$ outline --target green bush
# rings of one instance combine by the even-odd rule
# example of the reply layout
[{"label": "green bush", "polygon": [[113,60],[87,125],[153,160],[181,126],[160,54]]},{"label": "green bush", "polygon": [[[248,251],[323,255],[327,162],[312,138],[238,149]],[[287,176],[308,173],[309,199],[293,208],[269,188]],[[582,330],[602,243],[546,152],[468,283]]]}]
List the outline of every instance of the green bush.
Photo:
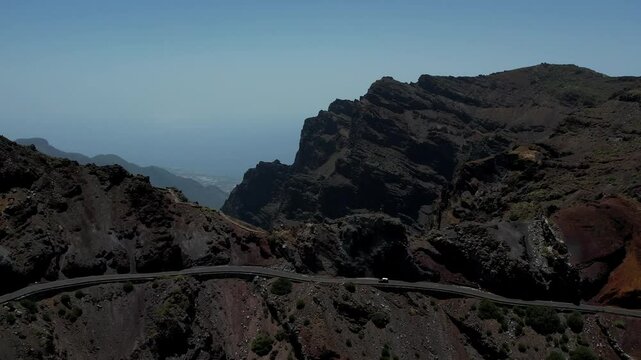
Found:
[{"label": "green bush", "polygon": [[567,344],[569,342],[569,338],[564,332],[561,336],[560,343],[565,344]]},{"label": "green bush", "polygon": [[555,309],[546,307],[530,306],[526,310],[526,314],[525,323],[538,333],[543,335],[547,335],[561,330],[562,326],[561,321]]},{"label": "green bush", "polygon": [[343,285],[346,290],[352,293],[354,293],[356,289],[355,284],[351,282],[347,282]]},{"label": "green bush", "polygon": [[82,299],[85,295],[81,290],[79,290],[75,292],[74,296],[78,299]]},{"label": "green bush", "polygon": [[71,312],[67,315],[67,319],[72,323],[76,321],[82,314],[83,313],[81,309],[77,307],[74,307]]},{"label": "green bush", "polygon": [[280,328],[277,332],[275,336],[275,339],[278,341],[283,341],[286,337],[287,334],[286,333],[284,329]]},{"label": "green bush", "polygon": [[305,303],[303,299],[299,299],[296,304],[296,308],[300,310],[304,308],[305,307]]},{"label": "green bush", "polygon": [[16,320],[15,314],[9,313],[5,316],[5,319],[9,325],[11,325],[15,324]]},{"label": "green bush", "polygon": [[372,314],[370,318],[370,319],[375,326],[379,328],[383,328],[388,324],[390,320],[388,315],[386,313],[382,312],[377,312],[373,314]]},{"label": "green bush", "polygon": [[503,329],[507,327],[506,319],[503,313],[499,307],[493,302],[486,299],[480,301],[477,312],[479,317],[484,320],[490,319],[494,319],[500,323],[502,328]]},{"label": "green bush", "polygon": [[583,330],[584,325],[584,321],[581,314],[577,312],[574,312],[568,316],[566,322],[567,322],[567,326],[575,333],[581,333]]},{"label": "green bush", "polygon": [[260,356],[265,356],[271,352],[274,341],[270,336],[264,333],[259,333],[254,339],[251,344],[251,350],[256,354]]},{"label": "green bush", "polygon": [[516,337],[523,335],[523,326],[519,324],[517,324],[515,328],[515,336],[518,336]]},{"label": "green bush", "polygon": [[546,358],[546,360],[566,360],[565,356],[560,352],[556,351],[551,351]]},{"label": "green bush", "polygon": [[624,329],[625,329],[625,321],[623,320],[616,320],[614,323],[614,324],[617,328]]},{"label": "green bush", "polygon": [[381,352],[381,355],[380,360],[387,360],[391,358],[391,352],[389,346],[390,345],[385,344]]},{"label": "green bush", "polygon": [[29,313],[34,314],[38,312],[38,310],[37,303],[32,300],[28,299],[24,299],[20,301],[21,306],[25,308]]},{"label": "green bush", "polygon": [[570,352],[570,360],[597,360],[598,358],[590,348],[583,346],[578,346],[576,349]]},{"label": "green bush", "polygon": [[283,278],[278,278],[277,280],[272,283],[271,289],[271,293],[280,296],[286,295],[290,293],[291,293],[292,287],[292,283],[289,279]]},{"label": "green bush", "polygon": [[133,291],[134,289],[134,287],[132,283],[131,282],[127,282],[123,284],[123,290],[127,293],[129,293]]},{"label": "green bush", "polygon": [[70,308],[71,308],[71,299],[69,295],[67,294],[63,294],[60,301],[65,307]]}]

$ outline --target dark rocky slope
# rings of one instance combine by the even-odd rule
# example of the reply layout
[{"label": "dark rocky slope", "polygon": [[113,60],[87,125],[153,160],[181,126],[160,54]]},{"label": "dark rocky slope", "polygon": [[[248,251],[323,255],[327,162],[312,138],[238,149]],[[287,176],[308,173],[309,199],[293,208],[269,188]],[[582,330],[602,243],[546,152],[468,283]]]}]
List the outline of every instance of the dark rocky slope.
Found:
[{"label": "dark rocky slope", "polygon": [[2,292],[24,286],[29,282],[117,272],[151,272],[195,266],[234,263],[268,264],[274,261],[264,236],[250,232],[229,221],[216,211],[180,201],[181,195],[175,191],[154,188],[146,177],[131,175],[119,166],[100,167],[93,165],[81,166],[70,160],[46,157],[31,147],[20,146],[0,136],[0,276],[3,280],[0,286]]},{"label": "dark rocky slope", "polygon": [[[358,214],[382,214],[398,219],[405,226],[407,261],[422,269],[418,272],[408,265],[401,278],[425,277],[465,283],[476,283],[507,295],[572,300],[593,298],[614,268],[630,274],[616,276],[622,279],[640,278],[635,266],[626,265],[636,248],[626,245],[634,236],[617,242],[619,246],[596,282],[586,277],[586,270],[574,260],[584,244],[568,247],[564,239],[571,235],[564,224],[563,210],[607,198],[628,204],[628,215],[620,215],[632,224],[641,196],[641,77],[610,77],[575,65],[542,65],[476,77],[444,77],[424,75],[415,83],[405,84],[386,77],[374,83],[365,96],[355,101],[337,100],[315,117],[306,119],[294,164],[262,163],[247,172],[242,183],[234,190],[222,209],[226,213],[267,229],[309,227],[332,234],[342,230],[339,224]],[[307,266],[312,269],[324,258],[341,259],[341,248],[320,246]],[[628,305],[641,306],[638,287],[632,280],[618,284]],[[594,300],[611,303],[616,297],[603,295]]]},{"label": "dark rocky slope", "polygon": [[16,139],[17,143],[23,145],[34,145],[41,153],[54,157],[63,158],[75,161],[81,164],[94,164],[100,166],[119,165],[132,174],[147,176],[153,186],[160,187],[173,187],[179,190],[191,201],[197,202],[201,205],[217,209],[221,207],[228,195],[227,193],[216,186],[212,185],[203,185],[192,179],[180,176],[157,166],[141,166],[127,161],[119,156],[111,154],[99,155],[93,157],[89,157],[82,154],[65,152],[58,149],[49,144],[46,139],[38,138],[27,138],[25,139]]},{"label": "dark rocky slope", "polygon": [[[274,359],[322,360],[347,359],[543,359],[555,351],[566,356],[586,346],[601,359],[619,359],[620,353],[638,357],[641,353],[638,331],[641,327],[640,320],[598,315],[579,316],[582,326],[570,328],[565,325],[570,314],[552,312],[534,316],[533,309],[502,307],[472,299],[435,298],[426,294],[385,292],[371,287],[304,284],[292,284],[291,292],[279,295],[271,292],[274,281],[258,278],[248,281],[237,279],[199,279],[176,277],[130,286],[119,284],[102,285],[40,299],[7,304],[0,309],[0,348],[3,358],[12,359]],[[541,320],[556,324],[551,327]]]}]

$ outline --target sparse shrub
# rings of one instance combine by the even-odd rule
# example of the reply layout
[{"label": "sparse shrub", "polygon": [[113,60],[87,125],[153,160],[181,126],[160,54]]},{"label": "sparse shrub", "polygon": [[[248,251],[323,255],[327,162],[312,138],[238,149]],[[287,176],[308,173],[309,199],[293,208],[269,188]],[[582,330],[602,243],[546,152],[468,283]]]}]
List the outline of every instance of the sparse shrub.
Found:
[{"label": "sparse shrub", "polygon": [[565,356],[561,353],[557,351],[551,351],[546,358],[546,360],[566,360]]},{"label": "sparse shrub", "polygon": [[521,336],[523,333],[523,326],[521,324],[517,324],[515,328],[515,336]]},{"label": "sparse shrub", "polygon": [[59,309],[58,310],[58,315],[61,317],[65,316],[66,312],[65,308],[61,308]]},{"label": "sparse shrub", "polygon": [[572,312],[567,318],[566,323],[567,321],[567,326],[575,333],[581,333],[583,330],[584,325],[584,321],[582,316],[581,314],[577,312]]},{"label": "sparse shrub", "polygon": [[74,296],[78,299],[82,299],[85,295],[81,290],[79,290],[75,292]]},{"label": "sparse shrub", "polygon": [[509,221],[514,221],[531,219],[536,217],[540,211],[539,206],[533,202],[519,202],[519,203],[510,204],[510,208],[507,214]]},{"label": "sparse shrub", "polygon": [[506,343],[502,343],[502,344],[499,350],[499,354],[501,354],[503,358],[507,358],[508,354],[509,356],[510,350],[509,345]]},{"label": "sparse shrub", "polygon": [[171,354],[183,353],[188,348],[188,339],[190,330],[188,326],[193,310],[192,294],[189,289],[182,279],[175,282],[179,283],[165,296],[161,303],[155,308],[151,317],[154,332],[151,338],[153,349],[158,353],[160,358],[168,357]]},{"label": "sparse shrub", "polygon": [[354,293],[356,289],[355,284],[351,282],[347,282],[343,285],[346,290],[352,293]]},{"label": "sparse shrub", "polygon": [[80,308],[76,307],[74,307],[71,312],[67,315],[67,319],[71,322],[73,323],[74,322],[82,315],[82,311]]},{"label": "sparse shrub", "polygon": [[373,313],[370,318],[370,319],[375,326],[379,328],[383,328],[388,324],[390,320],[388,315],[386,313],[379,311],[380,312]]},{"label": "sparse shrub", "polygon": [[134,286],[133,285],[131,282],[127,282],[123,284],[123,291],[124,289],[125,293],[129,293],[133,291],[134,290]]},{"label": "sparse shrub", "polygon": [[570,360],[597,360],[598,358],[590,348],[583,346],[578,346],[576,349],[570,352]]},{"label": "sparse shrub", "polygon": [[70,308],[71,308],[71,299],[69,295],[67,294],[63,294],[60,301],[65,307]]},{"label": "sparse shrub", "polygon": [[271,293],[280,296],[286,295],[290,293],[291,293],[292,287],[292,283],[289,279],[283,278],[279,278],[275,281],[274,281],[271,287]]},{"label": "sparse shrub", "polygon": [[296,304],[296,308],[299,310],[303,309],[305,307],[305,303],[303,299],[299,299]]},{"label": "sparse shrub", "polygon": [[281,341],[282,341],[286,338],[286,334],[285,330],[281,328],[281,329],[278,330],[275,336],[275,339],[280,342]]},{"label": "sparse shrub", "polygon": [[346,342],[346,346],[348,347],[352,347],[352,343],[350,339],[347,339]]},{"label": "sparse shrub", "polygon": [[50,322],[51,320],[51,318],[49,314],[45,312],[42,315],[42,319],[47,322]]},{"label": "sparse shrub", "polygon": [[513,309],[513,310],[516,315],[522,318],[523,317],[526,315],[526,309],[522,307],[518,306]]},{"label": "sparse shrub", "polygon": [[341,356],[334,351],[330,349],[324,348],[323,349],[318,358],[318,359],[323,360],[329,360],[336,359],[340,357]]},{"label": "sparse shrub", "polygon": [[637,102],[641,103],[641,89],[635,89],[637,90],[632,90],[620,95],[619,98],[620,101],[633,102]]},{"label": "sparse shrub", "polygon": [[8,313],[5,317],[6,322],[10,325],[11,325],[15,324],[16,320],[16,318],[14,314],[10,313]]},{"label": "sparse shrub", "polygon": [[251,350],[256,354],[260,356],[264,356],[270,353],[272,349],[273,339],[269,335],[264,333],[259,333],[254,339],[251,344]]},{"label": "sparse shrub", "polygon": [[499,332],[502,333],[507,331],[508,329],[508,325],[506,321],[502,321],[500,324]]},{"label": "sparse shrub", "polygon": [[527,346],[525,344],[521,343],[519,343],[518,346],[518,350],[521,352],[525,352],[527,350]]},{"label": "sparse shrub", "polygon": [[565,344],[567,344],[569,342],[569,338],[564,332],[561,336],[560,343]]},{"label": "sparse shrub", "polygon": [[310,321],[309,319],[305,319],[303,323],[306,327],[307,326],[310,325]]},{"label": "sparse shrub", "polygon": [[389,345],[385,344],[382,349],[381,354],[380,360],[389,360],[391,357],[391,351],[389,347]]},{"label": "sparse shrub", "polygon": [[554,333],[562,329],[561,321],[558,315],[554,309],[546,307],[529,306],[526,310],[526,316],[525,321],[527,325],[540,334],[545,335]]},{"label": "sparse shrub", "polygon": [[614,323],[615,327],[622,329],[625,329],[625,321],[621,320],[616,320]]},{"label": "sparse shrub", "polygon": [[597,99],[595,95],[589,92],[584,88],[574,86],[563,87],[559,95],[559,97],[563,102],[575,105],[582,105],[590,107],[595,106]]},{"label": "sparse shrub", "polygon": [[478,309],[478,317],[484,320],[490,319],[494,319],[501,324],[501,332],[504,332],[507,328],[507,323],[504,315],[500,308],[493,302],[483,298],[479,304]]},{"label": "sparse shrub", "polygon": [[38,312],[38,308],[36,302],[32,301],[34,300],[26,299],[22,299],[20,302],[21,306],[25,308],[30,314],[34,314]]}]

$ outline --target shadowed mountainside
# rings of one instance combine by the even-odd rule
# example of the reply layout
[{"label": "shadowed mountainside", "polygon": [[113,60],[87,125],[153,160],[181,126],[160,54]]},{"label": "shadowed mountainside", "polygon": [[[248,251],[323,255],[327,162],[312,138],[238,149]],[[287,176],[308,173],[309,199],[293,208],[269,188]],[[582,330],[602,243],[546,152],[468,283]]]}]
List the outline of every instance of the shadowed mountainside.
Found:
[{"label": "shadowed mountainside", "polygon": [[248,263],[267,264],[272,260],[266,240],[229,221],[217,211],[179,201],[181,195],[172,190],[154,188],[146,177],[132,175],[120,166],[79,165],[67,159],[53,158],[41,154],[32,147],[20,146],[0,136],[0,276],[4,279],[0,287],[3,292],[23,286],[30,282],[117,272],[147,272],[181,268],[206,264]]}]

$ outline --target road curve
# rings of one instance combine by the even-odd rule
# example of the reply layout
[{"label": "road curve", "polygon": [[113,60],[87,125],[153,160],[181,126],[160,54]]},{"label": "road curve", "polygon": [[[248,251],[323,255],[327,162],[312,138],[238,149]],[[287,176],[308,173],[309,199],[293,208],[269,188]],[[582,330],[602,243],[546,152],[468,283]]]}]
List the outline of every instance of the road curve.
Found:
[{"label": "road curve", "polygon": [[488,300],[507,305],[526,306],[530,305],[550,307],[561,310],[576,311],[588,313],[603,313],[641,318],[641,310],[583,304],[578,305],[570,303],[538,300],[523,300],[504,297],[478,289],[456,285],[427,282],[410,282],[391,280],[384,284],[373,278],[347,278],[300,274],[292,272],[256,266],[244,266],[224,265],[220,266],[197,267],[174,271],[151,273],[113,274],[92,276],[60,280],[51,282],[36,284],[0,296],[0,304],[21,299],[30,296],[101,284],[131,281],[138,282],[173,276],[192,276],[196,275],[205,276],[230,276],[234,277],[251,276],[278,277],[300,282],[328,284],[338,284],[349,282],[359,285],[407,291],[425,291],[435,293],[441,293]]},{"label": "road curve", "polygon": [[224,220],[235,225],[240,228],[244,230],[252,233],[261,234],[267,234],[267,231],[264,230],[259,228],[251,228],[244,224],[230,217],[221,211],[219,210],[215,210]]}]

